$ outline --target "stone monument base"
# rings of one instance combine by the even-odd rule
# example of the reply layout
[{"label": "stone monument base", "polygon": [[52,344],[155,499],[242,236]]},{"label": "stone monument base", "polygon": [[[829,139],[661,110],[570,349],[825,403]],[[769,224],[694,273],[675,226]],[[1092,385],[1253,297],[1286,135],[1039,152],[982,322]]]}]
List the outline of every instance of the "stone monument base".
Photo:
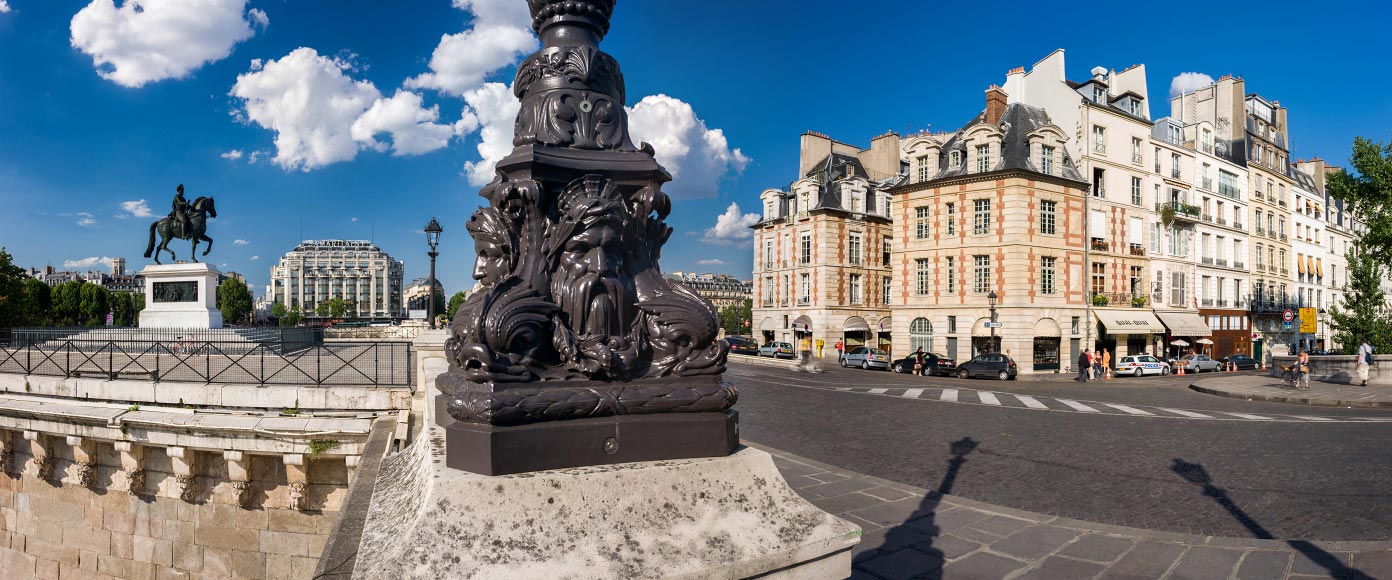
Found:
[{"label": "stone monument base", "polygon": [[139,328],[211,329],[223,327],[222,313],[216,308],[216,293],[220,272],[210,264],[196,262],[147,266],[140,272],[144,279],[145,308],[139,313]]},{"label": "stone monument base", "polygon": [[541,578],[557,580],[636,578],[702,579],[842,579],[850,574],[851,548],[860,541],[860,529],[813,506],[790,489],[767,453],[745,447],[726,457],[618,464],[491,477],[449,468],[441,460],[446,456],[445,429],[427,422],[427,430],[407,451],[383,460],[357,552],[354,579],[504,579]]}]

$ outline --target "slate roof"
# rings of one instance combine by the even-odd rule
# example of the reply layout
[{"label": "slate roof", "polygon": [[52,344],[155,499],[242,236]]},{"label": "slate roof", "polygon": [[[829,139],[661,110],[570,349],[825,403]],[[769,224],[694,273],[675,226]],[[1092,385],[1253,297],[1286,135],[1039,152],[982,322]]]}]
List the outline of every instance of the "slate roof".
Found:
[{"label": "slate roof", "polygon": [[[1044,109],[1020,103],[1013,103],[1008,105],[1001,119],[1001,126],[1004,131],[1001,142],[1001,157],[990,171],[1019,170],[1041,172],[1030,155],[1029,135],[1041,127],[1053,124]],[[964,135],[975,126],[985,122],[985,111],[975,117],[944,144],[940,153],[939,165],[941,169],[934,179],[940,179],[970,175],[972,172],[966,161],[966,141]],[[1076,181],[1086,182],[1065,148],[1060,148],[1064,159],[1057,176]],[[961,155],[962,163],[956,168],[949,168],[950,154],[954,150]]]}]

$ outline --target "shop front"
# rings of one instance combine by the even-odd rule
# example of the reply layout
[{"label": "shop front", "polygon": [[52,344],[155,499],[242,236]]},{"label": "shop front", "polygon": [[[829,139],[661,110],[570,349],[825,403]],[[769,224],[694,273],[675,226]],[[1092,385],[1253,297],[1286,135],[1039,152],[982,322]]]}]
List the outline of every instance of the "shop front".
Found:
[{"label": "shop front", "polygon": [[870,342],[871,334],[869,325],[864,318],[857,316],[851,316],[844,321],[842,339],[845,351],[848,351],[854,347],[866,345]]},{"label": "shop front", "polygon": [[1061,329],[1055,320],[1048,318],[1043,318],[1036,322],[1034,329],[1032,354],[1033,372],[1051,372],[1056,373],[1060,371],[1061,342],[1062,338]]},{"label": "shop front", "polygon": [[878,347],[888,352],[892,353],[892,337],[891,333],[892,323],[891,317],[887,316],[880,319],[876,326],[877,331],[876,334]]},{"label": "shop front", "polygon": [[778,327],[774,317],[765,317],[760,323],[759,327],[760,335],[760,343],[761,345],[776,341]]},{"label": "shop front", "polygon": [[814,348],[812,330],[812,321],[808,316],[805,315],[797,317],[789,326],[793,333],[793,339],[792,343],[794,350],[800,353],[805,352],[812,352]]},{"label": "shop front", "polygon": [[1113,362],[1124,356],[1146,353],[1154,337],[1165,332],[1165,328],[1151,310],[1130,309],[1094,309],[1093,313],[1098,325],[1095,343],[1089,347],[1096,351],[1105,349],[1111,353]]},{"label": "shop front", "polygon": [[1191,312],[1168,312],[1156,311],[1157,315],[1168,331],[1167,350],[1168,355],[1175,358],[1192,353],[1213,354],[1212,331],[1207,323],[1198,314]]},{"label": "shop front", "polygon": [[973,326],[972,333],[972,357],[984,353],[997,352],[1001,351],[1001,336],[1000,331],[992,332],[993,329],[986,324],[991,320],[984,317],[977,320]]}]

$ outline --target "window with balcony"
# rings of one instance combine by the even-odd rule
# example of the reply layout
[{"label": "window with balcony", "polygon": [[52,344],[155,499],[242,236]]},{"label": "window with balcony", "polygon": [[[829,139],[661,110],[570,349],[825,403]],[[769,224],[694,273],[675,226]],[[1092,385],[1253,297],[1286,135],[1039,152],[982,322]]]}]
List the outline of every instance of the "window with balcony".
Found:
[{"label": "window with balcony", "polygon": [[979,294],[984,294],[990,291],[991,263],[990,255],[974,255],[974,260],[973,283],[973,292]]},{"label": "window with balcony", "polygon": [[1106,263],[1094,262],[1091,265],[1089,286],[1091,294],[1094,296],[1106,294]]},{"label": "window with balcony", "polygon": [[1106,132],[1105,128],[1099,125],[1093,125],[1092,132],[1093,152],[1099,154],[1106,154]]},{"label": "window with balcony", "polygon": [[761,288],[762,298],[762,306],[766,307],[770,307],[774,305],[775,297],[774,277],[770,276],[764,278],[764,282]]},{"label": "window with balcony", "polygon": [[848,260],[851,265],[861,265],[862,261],[862,239],[861,235],[856,234],[852,234],[848,237],[847,248],[847,256]]},{"label": "window with balcony", "polygon": [[976,164],[976,172],[981,173],[989,171],[991,167],[990,150],[989,145],[977,145],[975,148]]},{"label": "window with balcony", "polygon": [[1131,179],[1131,203],[1134,205],[1142,205],[1142,195],[1141,191],[1142,187],[1142,181],[1140,177],[1133,176]]},{"label": "window with balcony", "polygon": [[812,261],[812,243],[810,234],[801,234],[800,262],[803,264],[810,264]]},{"label": "window with balcony", "polygon": [[1143,163],[1142,154],[1142,143],[1141,139],[1133,137],[1131,140],[1131,160],[1133,164],[1140,165]]},{"label": "window with balcony", "polygon": [[799,304],[809,304],[811,296],[811,280],[809,274],[804,273],[799,276],[800,279]]},{"label": "window with balcony", "polygon": [[957,272],[955,260],[955,257],[949,256],[945,258],[947,274],[947,292],[950,294],[954,294],[958,292],[957,287]]},{"label": "window with balcony", "polygon": [[1172,178],[1179,179],[1181,178],[1181,171],[1180,156],[1176,153],[1171,153],[1171,174]]},{"label": "window with balcony", "polygon": [[771,237],[766,239],[764,245],[764,269],[771,269],[775,267],[775,250],[774,239]]},{"label": "window with balcony", "polygon": [[926,206],[915,207],[915,239],[926,239],[930,237],[931,229],[930,212],[930,208]]},{"label": "window with balcony", "polygon": [[888,306],[892,304],[892,278],[887,276],[882,278],[882,304]]},{"label": "window with balcony", "polygon": [[973,234],[978,235],[989,234],[991,223],[991,203],[989,199],[978,199],[973,201],[974,212],[973,213]]},{"label": "window with balcony", "polygon": [[1040,294],[1052,295],[1056,293],[1056,267],[1057,257],[1046,256],[1041,258],[1040,283]]},{"label": "window with balcony", "polygon": [[791,279],[790,275],[784,274],[781,280],[781,289],[779,295],[779,300],[780,304],[786,305],[791,297]]},{"label": "window with balcony", "polygon": [[915,259],[915,294],[921,296],[928,295],[930,291],[931,276],[930,263],[929,259]]},{"label": "window with balcony", "polygon": [[887,267],[891,265],[892,253],[892,238],[889,236],[884,236],[882,243],[882,265]]},{"label": "window with balcony", "polygon": [[1055,148],[1050,146],[1041,146],[1040,171],[1047,175],[1053,175],[1054,173],[1053,169]]},{"label": "window with balcony", "polygon": [[1157,175],[1161,173],[1161,149],[1158,147],[1154,147],[1153,158],[1154,171]]},{"label": "window with balcony", "polygon": [[1129,284],[1130,294],[1132,298],[1145,296],[1145,291],[1143,275],[1144,269],[1138,266],[1130,266]]},{"label": "window with balcony", "polygon": [[850,274],[848,277],[849,301],[852,304],[862,304],[862,277],[858,274]]},{"label": "window with balcony", "polygon": [[1043,200],[1040,206],[1040,233],[1052,235],[1056,234],[1057,211],[1057,201]]}]

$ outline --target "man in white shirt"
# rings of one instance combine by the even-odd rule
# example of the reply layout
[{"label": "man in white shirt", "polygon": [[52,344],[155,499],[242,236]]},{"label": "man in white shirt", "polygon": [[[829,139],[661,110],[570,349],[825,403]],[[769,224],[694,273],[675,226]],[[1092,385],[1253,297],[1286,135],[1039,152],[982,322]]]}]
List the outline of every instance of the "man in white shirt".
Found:
[{"label": "man in white shirt", "polygon": [[1361,386],[1367,386],[1371,359],[1373,350],[1365,338],[1362,342],[1357,351],[1357,364],[1356,368],[1357,378]]}]

